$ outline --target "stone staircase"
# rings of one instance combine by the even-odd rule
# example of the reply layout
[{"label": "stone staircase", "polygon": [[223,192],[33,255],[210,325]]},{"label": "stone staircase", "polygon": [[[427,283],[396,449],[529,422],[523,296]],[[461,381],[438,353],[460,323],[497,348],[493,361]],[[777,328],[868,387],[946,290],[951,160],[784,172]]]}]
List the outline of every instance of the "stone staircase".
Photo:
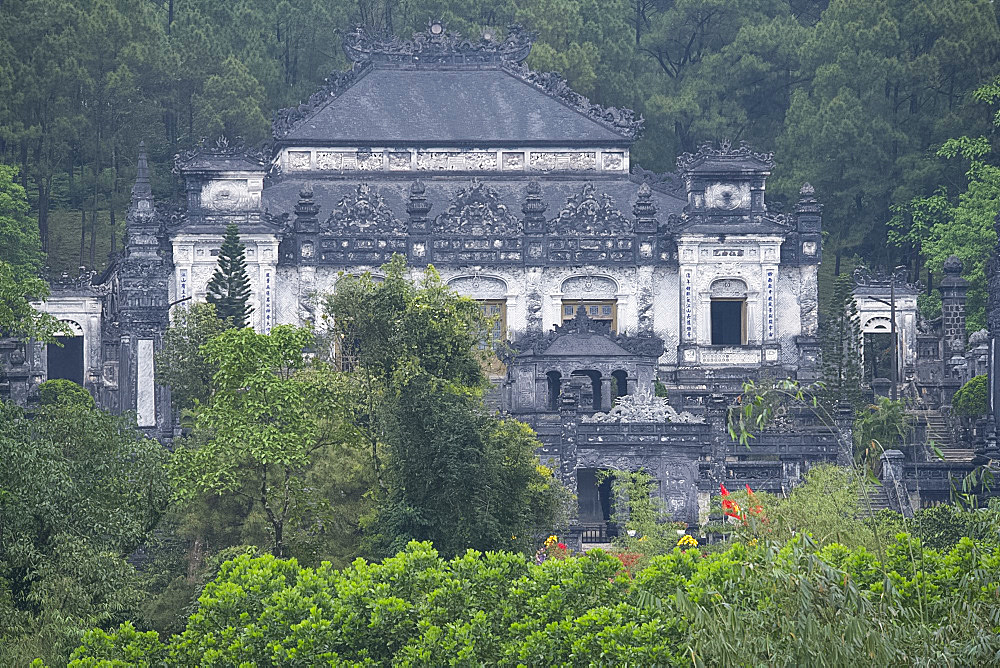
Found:
[{"label": "stone staircase", "polygon": [[884,486],[868,485],[867,489],[869,498],[866,502],[864,490],[859,493],[859,498],[861,510],[863,516],[869,516],[869,502],[870,504],[870,513],[873,515],[881,510],[890,509],[891,507],[887,493]]},{"label": "stone staircase", "polygon": [[[914,411],[915,417],[927,423],[927,443],[933,442],[940,451],[945,462],[967,462],[972,460],[975,454],[973,448],[963,447],[955,442],[954,435],[947,423],[946,419],[939,411],[934,410]],[[931,461],[939,461],[935,455],[931,455]]]}]

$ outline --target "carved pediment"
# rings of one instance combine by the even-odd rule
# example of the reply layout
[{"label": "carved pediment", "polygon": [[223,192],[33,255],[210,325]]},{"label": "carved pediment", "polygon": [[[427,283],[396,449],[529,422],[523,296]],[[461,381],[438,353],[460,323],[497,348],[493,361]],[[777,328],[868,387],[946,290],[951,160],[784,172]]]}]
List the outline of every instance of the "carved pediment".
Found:
[{"label": "carved pediment", "polygon": [[377,233],[398,235],[406,233],[405,225],[395,217],[381,195],[365,182],[357,186],[354,192],[343,197],[329,217],[320,227],[320,231],[325,234],[338,234],[365,235]]},{"label": "carved pediment", "polygon": [[435,219],[435,231],[439,233],[483,237],[516,236],[521,233],[521,223],[501,201],[497,191],[477,179],[473,179],[470,187],[458,190],[450,207]]},{"label": "carved pediment", "polygon": [[587,182],[580,192],[567,198],[567,202],[550,224],[549,229],[556,234],[576,234],[582,236],[626,235],[632,233],[632,223],[614,205],[612,198],[605,193],[598,195],[593,185]]}]

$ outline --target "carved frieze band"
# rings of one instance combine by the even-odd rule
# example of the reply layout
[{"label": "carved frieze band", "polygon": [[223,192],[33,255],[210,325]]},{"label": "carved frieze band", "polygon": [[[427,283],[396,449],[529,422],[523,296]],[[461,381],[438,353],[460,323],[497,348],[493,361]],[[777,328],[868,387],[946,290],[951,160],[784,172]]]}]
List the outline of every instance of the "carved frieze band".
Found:
[{"label": "carved frieze band", "polygon": [[428,150],[422,149],[352,149],[332,150],[300,148],[286,150],[284,164],[289,172],[319,171],[356,172],[388,171],[393,172],[407,171],[440,172],[465,171],[488,172],[606,172],[627,173],[629,167],[628,154],[624,151],[575,150],[517,150],[447,149]]}]

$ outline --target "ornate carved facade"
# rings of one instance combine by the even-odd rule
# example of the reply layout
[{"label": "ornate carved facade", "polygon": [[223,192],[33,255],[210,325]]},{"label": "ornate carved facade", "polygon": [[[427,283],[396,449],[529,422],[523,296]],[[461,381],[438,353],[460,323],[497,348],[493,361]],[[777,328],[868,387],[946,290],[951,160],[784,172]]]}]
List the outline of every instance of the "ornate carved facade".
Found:
[{"label": "ornate carved facade", "polygon": [[[545,445],[539,456],[555,459],[567,482],[578,486],[580,469],[647,467],[661,478],[663,495],[678,518],[696,521],[712,486],[730,478],[779,491],[795,483],[810,464],[840,458],[833,432],[810,429],[762,440],[763,461],[738,454],[724,438],[723,409],[744,380],[762,374],[811,380],[818,377],[817,269],[821,259],[821,207],[807,183],[789,214],[772,213],[764,196],[773,156],[722,142],[679,157],[676,174],[654,174],[630,165],[630,149],[643,123],[631,111],[594,105],[553,74],[533,73],[523,64],[531,45],[525,31],[513,26],[504,39],[465,40],[436,23],[410,40],[352,31],[343,43],[353,68],[332,78],[304,104],[277,112],[268,151],[255,154],[224,142],[176,156],[175,165],[186,195],[181,206],[153,202],[144,169],[135,187],[125,253],[89,290],[101,305],[84,383],[108,406],[138,412],[140,425],[165,438],[172,429],[167,389],[156,386],[153,360],[172,306],[203,298],[227,223],[237,223],[246,248],[253,324],[262,333],[281,323],[320,323],[316,295],[335,291],[339,274],[377,270],[396,253],[405,255],[415,275],[432,263],[452,288],[495,309],[515,350],[502,383],[503,409],[533,423]],[[569,415],[609,411],[620,395],[651,396],[656,384],[672,406],[649,414],[694,416],[689,420],[642,423],[630,417],[578,420]],[[58,290],[49,308],[59,309]]]}]

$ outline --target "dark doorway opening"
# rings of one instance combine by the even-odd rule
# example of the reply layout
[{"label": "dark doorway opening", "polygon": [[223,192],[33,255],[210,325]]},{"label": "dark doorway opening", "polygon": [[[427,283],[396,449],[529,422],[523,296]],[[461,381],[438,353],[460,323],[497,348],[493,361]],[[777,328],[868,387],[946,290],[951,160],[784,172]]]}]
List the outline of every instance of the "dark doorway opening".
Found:
[{"label": "dark doorway opening", "polygon": [[561,373],[558,371],[551,371],[547,373],[548,393],[548,406],[549,410],[559,410],[559,405],[561,389]]},{"label": "dark doorway opening", "polygon": [[730,299],[712,299],[711,304],[711,332],[713,345],[743,345],[745,341],[745,301]]},{"label": "dark doorway opening", "polygon": [[602,469],[578,469],[577,474],[579,514],[581,521],[587,523],[610,522],[612,510],[612,476],[606,475],[600,480]]},{"label": "dark doorway opening", "polygon": [[83,360],[84,346],[84,337],[80,336],[71,337],[61,336],[56,339],[63,346],[51,345],[46,345],[47,369],[47,376],[48,380],[61,379],[69,380],[82,386],[84,381],[84,364]]},{"label": "dark doorway opening", "polygon": [[614,387],[613,400],[617,400],[618,398],[628,394],[627,378],[627,372],[623,370],[617,370],[612,373],[612,377],[614,380]]},{"label": "dark doorway opening", "polygon": [[863,353],[864,363],[864,378],[869,382],[877,378],[891,379],[893,374],[892,343],[892,335],[889,331],[884,333],[864,333],[864,349]]},{"label": "dark doorway opening", "polygon": [[599,371],[591,370],[578,370],[572,372],[571,376],[586,377],[590,379],[592,388],[593,398],[592,408],[596,411],[603,411],[602,405],[601,388],[602,390],[601,374]]}]

